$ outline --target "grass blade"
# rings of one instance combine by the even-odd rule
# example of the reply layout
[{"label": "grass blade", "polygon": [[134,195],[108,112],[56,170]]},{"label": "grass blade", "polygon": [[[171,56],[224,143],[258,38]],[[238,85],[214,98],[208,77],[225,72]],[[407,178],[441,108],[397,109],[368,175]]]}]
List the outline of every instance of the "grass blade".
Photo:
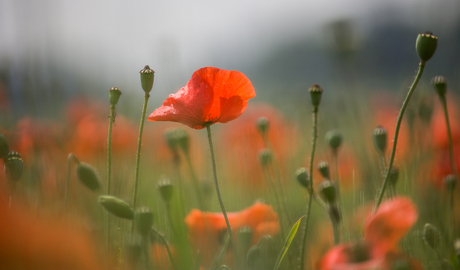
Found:
[{"label": "grass blade", "polygon": [[301,221],[304,216],[302,216],[292,227],[284,245],[277,259],[277,261],[275,265],[274,270],[277,270],[279,267],[289,248],[297,232]]}]

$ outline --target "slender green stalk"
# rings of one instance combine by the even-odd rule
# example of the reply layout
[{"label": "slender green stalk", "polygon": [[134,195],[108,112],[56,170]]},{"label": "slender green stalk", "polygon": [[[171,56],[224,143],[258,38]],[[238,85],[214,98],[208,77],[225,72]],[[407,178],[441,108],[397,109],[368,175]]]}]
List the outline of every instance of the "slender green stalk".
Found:
[{"label": "slender green stalk", "polygon": [[67,212],[68,198],[69,187],[70,177],[70,168],[71,162],[73,159],[76,164],[80,163],[78,159],[77,159],[73,153],[69,153],[68,157],[67,168],[66,189],[65,187],[65,209]]},{"label": "slender green stalk", "polygon": [[[113,123],[115,120],[115,105],[111,105],[110,108],[109,125],[108,129],[107,150],[107,195],[110,195],[111,187],[111,155],[112,135],[112,131]],[[107,218],[106,222],[107,228],[107,246],[109,250],[110,248],[110,215],[107,211]]]},{"label": "slender green stalk", "polygon": [[458,182],[458,171],[455,162],[454,158],[453,143],[452,135],[447,106],[446,98],[444,95],[441,99],[441,101],[443,108],[446,124],[448,137],[449,153],[449,158],[451,169],[457,180]]},{"label": "slender green stalk", "polygon": [[311,209],[313,197],[314,197],[313,186],[313,172],[314,156],[316,147],[317,131],[317,118],[318,108],[314,107],[312,116],[313,118],[313,126],[312,145],[310,161],[310,171],[309,175],[310,175],[309,198],[306,213],[306,221],[304,225],[301,245],[301,249],[300,262],[299,269],[303,270],[305,265],[305,258],[306,240]]},{"label": "slender green stalk", "polygon": [[340,242],[340,233],[338,221],[337,223],[334,218],[331,215],[331,220],[333,228],[334,240],[334,245],[338,245]]},{"label": "slender green stalk", "polygon": [[225,220],[228,232],[230,239],[234,252],[235,257],[237,262],[239,262],[238,253],[237,247],[234,238],[224,205],[221,196],[219,189],[218,181],[217,178],[217,174],[215,158],[213,147],[211,132],[210,126],[208,124],[206,127],[207,131],[212,161],[212,162],[214,181],[217,197]]},{"label": "slender green stalk", "polygon": [[388,183],[389,177],[393,164],[396,152],[396,148],[398,139],[398,136],[404,113],[408,105],[410,99],[420,79],[423,72],[425,66],[425,62],[420,62],[418,71],[413,83],[410,88],[410,89],[404,101],[399,114],[395,131],[393,142],[392,150],[384,182],[379,195],[375,210],[376,211],[381,203],[385,192],[386,187]]},{"label": "slender green stalk", "polygon": [[191,162],[190,154],[185,151],[183,151],[187,164],[189,168],[192,181],[200,208],[203,212],[204,211],[206,210],[205,207],[201,193],[199,183],[193,168],[193,166]]},{"label": "slender green stalk", "polygon": [[[150,95],[146,92],[144,96],[144,101],[141,120],[140,125],[138,140],[137,151],[136,161],[135,180],[133,192],[133,202],[132,206],[134,210],[135,209],[137,204],[137,195],[139,180],[139,174],[140,158],[142,141],[142,137],[145,119],[146,109],[147,111],[147,106]],[[131,225],[131,237],[133,236],[134,230],[134,219]]]},{"label": "slender green stalk", "polygon": [[[342,202],[340,188],[339,180],[338,159],[338,153],[337,149],[333,149],[333,159],[335,174],[335,181],[337,189],[338,200],[338,204],[339,214],[342,219],[340,222],[341,224],[341,232],[344,233],[345,231],[345,226],[343,220],[344,215],[341,213],[343,213],[342,208],[343,203]],[[334,229],[334,236],[335,244],[341,243],[340,242],[340,232],[338,226],[337,228],[335,227],[339,225],[335,223],[337,223],[338,222],[332,221]],[[338,238],[335,237],[338,235]]]},{"label": "slender green stalk", "polygon": [[166,248],[167,253],[170,261],[173,267],[173,269],[177,270],[178,269],[174,262],[173,257],[168,244],[166,240],[163,235],[154,228],[152,228],[152,231],[160,238],[163,243],[163,244]]}]

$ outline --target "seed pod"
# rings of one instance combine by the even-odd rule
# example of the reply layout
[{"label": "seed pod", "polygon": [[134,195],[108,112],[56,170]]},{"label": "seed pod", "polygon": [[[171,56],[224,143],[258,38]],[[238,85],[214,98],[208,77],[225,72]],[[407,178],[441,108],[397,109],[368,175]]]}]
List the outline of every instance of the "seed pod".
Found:
[{"label": "seed pod", "polygon": [[145,93],[149,93],[152,90],[154,82],[154,74],[155,72],[147,65],[138,73],[140,73],[141,85]]},{"label": "seed pod", "polygon": [[306,168],[302,167],[303,168],[299,168],[296,172],[296,178],[299,183],[303,186],[308,189],[310,187],[310,183],[308,174]]},{"label": "seed pod", "polygon": [[320,173],[324,178],[329,179],[330,179],[330,173],[329,164],[325,161],[321,161],[318,166],[318,169]]},{"label": "seed pod", "polygon": [[92,191],[98,191],[101,187],[101,182],[94,168],[90,165],[86,163],[80,162],[81,163],[77,164],[76,169],[77,175],[81,182]]},{"label": "seed pod", "polygon": [[391,185],[396,186],[397,182],[399,178],[399,169],[396,167],[392,167],[388,180],[390,184],[393,184]]},{"label": "seed pod", "polygon": [[153,224],[153,213],[151,209],[147,207],[142,207],[137,210],[134,215],[136,228],[139,233],[143,236],[147,236],[149,233]]},{"label": "seed pod", "polygon": [[101,196],[99,196],[98,200],[101,205],[109,212],[117,217],[126,219],[131,220],[134,218],[134,212],[130,206],[124,201],[113,196],[105,195]]},{"label": "seed pod", "polygon": [[452,175],[449,175],[444,178],[444,182],[447,189],[448,190],[450,191],[455,189],[457,182],[455,175],[450,174]]},{"label": "seed pod", "polygon": [[8,156],[9,151],[9,147],[7,142],[6,139],[3,134],[0,133],[0,158],[2,159],[6,159]]},{"label": "seed pod", "polygon": [[332,149],[336,150],[341,144],[343,140],[343,137],[340,131],[335,129],[333,130],[331,130],[326,133],[325,138],[326,141]]},{"label": "seed pod", "polygon": [[272,160],[272,152],[268,149],[262,149],[264,150],[260,150],[258,156],[259,161],[262,166],[265,166],[270,164]]},{"label": "seed pod", "polygon": [[14,151],[10,151],[8,154],[7,158],[4,165],[5,172],[8,180],[12,182],[16,182],[19,181],[22,175],[23,171],[23,161],[20,154],[18,152]]},{"label": "seed pod", "polygon": [[333,205],[331,204],[335,204],[337,198],[337,194],[335,185],[332,181],[328,180],[323,180],[318,189],[321,196],[324,200],[327,203]]},{"label": "seed pod", "polygon": [[117,87],[111,87],[109,91],[109,100],[111,104],[111,105],[115,106],[117,104],[122,93],[121,92]]},{"label": "seed pod", "polygon": [[427,223],[426,223],[424,227],[423,234],[423,239],[426,245],[427,245],[436,251],[440,246],[441,240],[441,234],[437,228],[431,224]]},{"label": "seed pod", "polygon": [[317,110],[320,103],[323,90],[318,84],[313,84],[313,85],[309,87],[308,91],[310,92],[311,100],[313,106],[315,110]]},{"label": "seed pod", "polygon": [[386,149],[387,143],[387,131],[384,127],[380,126],[378,126],[373,130],[372,134],[372,138],[374,146],[374,147],[379,154],[384,154]]},{"label": "seed pod", "polygon": [[261,117],[256,120],[256,125],[260,133],[263,135],[267,133],[269,129],[270,124],[269,120],[265,117]]},{"label": "seed pod", "polygon": [[174,190],[174,187],[170,179],[166,177],[162,177],[160,181],[158,182],[157,187],[160,194],[163,200],[167,203],[168,203],[171,201]]},{"label": "seed pod", "polygon": [[188,132],[182,128],[176,128],[175,131],[175,135],[177,142],[178,146],[185,152],[183,153],[187,153],[189,152],[190,144],[190,138]]},{"label": "seed pod", "polygon": [[425,62],[431,59],[435,52],[437,47],[438,40],[439,39],[430,32],[426,32],[418,35],[416,42],[416,50],[421,62]]},{"label": "seed pod", "polygon": [[439,97],[444,98],[447,90],[447,80],[445,77],[441,76],[435,76],[431,81],[432,84]]}]

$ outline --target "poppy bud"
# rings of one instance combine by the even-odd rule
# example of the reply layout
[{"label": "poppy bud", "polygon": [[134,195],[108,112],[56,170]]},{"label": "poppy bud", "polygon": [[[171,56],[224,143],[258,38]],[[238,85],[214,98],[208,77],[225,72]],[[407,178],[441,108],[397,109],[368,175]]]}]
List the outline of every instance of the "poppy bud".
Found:
[{"label": "poppy bud", "polygon": [[149,93],[152,90],[154,82],[154,74],[155,72],[147,65],[138,73],[140,73],[141,85],[145,93]]},{"label": "poppy bud", "polygon": [[9,151],[9,147],[7,142],[6,139],[3,134],[0,133],[0,158],[2,159],[6,159],[8,156]]},{"label": "poppy bud", "polygon": [[164,138],[165,138],[167,143],[169,147],[173,152],[177,150],[177,139],[175,133],[175,129],[169,129],[164,132]]},{"label": "poppy bud", "polygon": [[333,130],[331,130],[326,133],[325,138],[326,142],[330,145],[331,148],[335,150],[341,145],[343,138],[343,137],[340,131],[335,129]]},{"label": "poppy bud", "polygon": [[389,183],[390,183],[394,186],[396,186],[396,184],[399,178],[399,169],[396,167],[394,165],[389,173],[390,174],[388,179]]},{"label": "poppy bud", "polygon": [[268,149],[262,149],[264,150],[260,150],[258,155],[259,161],[262,166],[265,166],[271,163],[272,159],[272,152]]},{"label": "poppy bud", "polygon": [[116,87],[111,87],[109,91],[109,100],[111,104],[111,105],[115,106],[118,102],[121,95],[121,91]]},{"label": "poppy bud", "polygon": [[423,239],[426,245],[427,245],[433,249],[433,250],[437,250],[439,248],[441,241],[441,234],[438,229],[434,226],[428,223],[426,223],[424,227],[423,234]]},{"label": "poppy bud", "polygon": [[333,182],[329,180],[324,180],[320,185],[318,191],[319,189],[319,192],[324,201],[331,205],[335,203],[337,197],[336,188]]},{"label": "poppy bud", "polygon": [[153,224],[153,213],[151,209],[147,207],[140,207],[134,214],[135,222],[137,231],[143,236],[147,236],[151,230],[151,228]]},{"label": "poppy bud", "polygon": [[98,191],[101,187],[101,182],[94,168],[90,165],[86,163],[80,162],[81,163],[77,164],[76,169],[77,175],[81,182],[92,191]]},{"label": "poppy bud", "polygon": [[177,142],[178,146],[185,152],[183,153],[188,153],[190,146],[190,138],[188,132],[182,128],[176,128],[175,131],[175,135]]},{"label": "poppy bud", "polygon": [[237,240],[240,252],[244,255],[242,256],[246,256],[246,255],[251,246],[252,241],[253,233],[252,229],[249,227],[243,227],[237,230]]},{"label": "poppy bud", "polygon": [[444,182],[446,187],[448,191],[454,190],[455,186],[456,186],[457,180],[455,176],[455,175],[450,174],[452,175],[449,175],[444,178]]},{"label": "poppy bud", "polygon": [[377,126],[372,132],[372,138],[374,146],[374,147],[379,154],[384,154],[386,149],[387,143],[387,131],[384,127],[380,126]]},{"label": "poppy bud", "polygon": [[419,102],[418,110],[418,114],[420,118],[424,123],[429,124],[431,120],[433,113],[434,107],[433,100],[430,98],[422,98]]},{"label": "poppy bud", "polygon": [[120,218],[131,220],[134,218],[134,213],[131,207],[124,201],[120,199],[113,196],[107,195],[101,195],[103,196],[99,196],[98,201],[107,211],[116,216]]},{"label": "poppy bud", "polygon": [[441,98],[445,97],[445,96],[447,89],[447,81],[445,77],[441,76],[435,76],[431,81],[437,93]]},{"label": "poppy bud", "polygon": [[317,110],[320,103],[323,90],[318,84],[313,84],[308,90],[310,93],[312,104],[314,108],[315,109]]},{"label": "poppy bud", "polygon": [[8,154],[7,159],[5,162],[4,166],[5,172],[6,175],[8,180],[12,182],[17,182],[21,178],[23,171],[23,161],[20,154],[18,152],[14,151],[10,151]]},{"label": "poppy bud", "polygon": [[310,185],[310,183],[308,175],[306,168],[302,167],[303,168],[299,168],[296,172],[296,178],[299,183],[303,186],[308,189]]},{"label": "poppy bud", "polygon": [[436,36],[432,35],[432,33],[427,31],[427,32],[418,35],[416,42],[416,50],[421,62],[425,62],[429,60],[433,56],[435,52],[437,47],[438,39]]},{"label": "poppy bud", "polygon": [[270,124],[269,120],[265,117],[261,117],[256,120],[256,125],[260,133],[263,135],[268,131]]},{"label": "poppy bud", "polygon": [[330,173],[329,164],[325,161],[323,161],[319,163],[318,168],[319,171],[322,176],[327,179],[330,179]]},{"label": "poppy bud", "polygon": [[172,184],[170,179],[166,177],[162,177],[158,183],[157,186],[159,192],[163,200],[167,203],[169,203],[171,200],[173,194],[174,188],[173,184]]}]

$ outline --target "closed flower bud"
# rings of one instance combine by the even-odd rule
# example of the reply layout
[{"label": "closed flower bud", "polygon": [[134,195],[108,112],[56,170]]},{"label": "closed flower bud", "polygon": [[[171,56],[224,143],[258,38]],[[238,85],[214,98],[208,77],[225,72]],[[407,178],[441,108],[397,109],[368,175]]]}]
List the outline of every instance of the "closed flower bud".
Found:
[{"label": "closed flower bud", "polygon": [[452,175],[449,175],[444,178],[444,182],[447,189],[448,190],[450,191],[455,189],[457,182],[455,175],[450,174]]},{"label": "closed flower bud", "polygon": [[153,213],[151,209],[147,207],[142,207],[137,210],[134,214],[135,222],[137,231],[143,236],[147,236],[151,230],[151,228],[153,225]]},{"label": "closed flower bud", "polygon": [[314,84],[307,90],[310,92],[311,100],[313,106],[315,110],[317,110],[320,103],[323,90],[318,84]]},{"label": "closed flower bud", "polygon": [[176,151],[177,149],[178,143],[177,141],[175,129],[169,129],[164,132],[164,137],[169,147],[172,151]]},{"label": "closed flower bud", "polygon": [[432,58],[436,50],[438,41],[438,40],[439,39],[430,32],[425,32],[427,33],[419,34],[416,41],[416,50],[421,62],[425,62]]},{"label": "closed flower bud", "polygon": [[396,167],[394,165],[389,173],[390,174],[388,179],[389,183],[393,185],[394,186],[396,186],[397,182],[399,178],[399,169]]},{"label": "closed flower bud", "polygon": [[330,173],[329,164],[325,161],[323,161],[319,163],[318,168],[319,171],[322,176],[327,179],[330,179]]},{"label": "closed flower bud", "polygon": [[302,167],[303,168],[299,168],[296,172],[296,178],[299,183],[303,186],[308,189],[310,187],[310,183],[308,174],[306,168]]},{"label": "closed flower bud", "polygon": [[176,128],[175,130],[175,134],[178,146],[185,152],[183,153],[188,153],[190,146],[190,138],[188,132],[182,128]]},{"label": "closed flower bud", "polygon": [[3,134],[0,133],[0,158],[2,159],[6,159],[8,156],[9,151],[9,147],[7,142],[6,139]]},{"label": "closed flower bud", "polygon": [[101,187],[101,182],[94,168],[90,165],[86,163],[80,162],[76,167],[77,176],[82,183],[91,190],[94,191],[98,191]]},{"label": "closed flower bud", "polygon": [[343,137],[340,131],[335,129],[327,132],[325,136],[326,141],[332,149],[336,150],[341,144],[343,139]]},{"label": "closed flower bud", "polygon": [[260,150],[258,156],[259,161],[262,166],[265,166],[270,164],[272,160],[272,152],[268,149],[262,149],[264,150]]},{"label": "closed flower bud", "polygon": [[134,218],[134,213],[131,207],[124,201],[120,199],[113,196],[105,195],[101,196],[99,196],[98,200],[101,205],[109,212],[114,215],[120,218],[131,220]]},{"label": "closed flower bud", "polygon": [[256,124],[257,128],[262,135],[266,134],[268,131],[270,124],[269,120],[265,117],[261,117],[256,120]]},{"label": "closed flower bud", "polygon": [[240,252],[245,256],[250,248],[252,243],[253,232],[251,228],[249,227],[243,227],[237,230],[237,241],[239,248]]},{"label": "closed flower bud", "polygon": [[155,72],[147,65],[138,73],[140,73],[141,85],[145,93],[149,93],[152,90],[154,82],[154,74]]},{"label": "closed flower bud", "polygon": [[7,158],[4,165],[5,172],[8,180],[12,182],[16,182],[19,181],[22,175],[23,171],[23,161],[20,154],[18,152],[14,151],[10,151],[8,154]]},{"label": "closed flower bud", "polygon": [[118,102],[121,95],[121,91],[116,87],[111,87],[109,91],[109,100],[111,104],[111,105],[115,106]]},{"label": "closed flower bud", "polygon": [[320,185],[318,190],[323,200],[329,204],[335,204],[337,197],[336,187],[335,186],[333,182],[329,180],[324,180]]},{"label": "closed flower bud", "polygon": [[168,203],[171,201],[174,190],[174,187],[169,178],[163,177],[162,177],[158,183],[157,186],[159,192],[163,200],[167,203]]},{"label": "closed flower bud", "polygon": [[437,93],[441,98],[445,97],[445,96],[447,89],[447,81],[445,77],[441,76],[435,76],[431,81]]},{"label": "closed flower bud", "polygon": [[384,154],[386,150],[387,144],[387,131],[384,127],[380,126],[377,126],[372,132],[372,138],[374,147],[379,154]]},{"label": "closed flower bud", "polygon": [[433,249],[433,250],[437,250],[440,246],[441,240],[441,235],[438,229],[434,226],[428,223],[426,223],[424,227],[423,234],[423,239],[424,243]]}]

